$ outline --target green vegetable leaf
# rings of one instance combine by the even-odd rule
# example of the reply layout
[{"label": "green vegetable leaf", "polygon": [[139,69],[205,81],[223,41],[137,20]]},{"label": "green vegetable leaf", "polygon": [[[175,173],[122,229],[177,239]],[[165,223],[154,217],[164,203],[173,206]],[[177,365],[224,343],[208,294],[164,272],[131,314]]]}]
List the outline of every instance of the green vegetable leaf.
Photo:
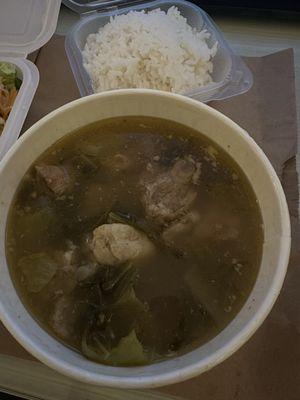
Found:
[{"label": "green vegetable leaf", "polygon": [[15,79],[15,86],[17,90],[19,90],[21,86],[22,82],[22,80],[17,77]]},{"label": "green vegetable leaf", "polygon": [[141,304],[142,304],[138,298],[136,296],[135,291],[132,286],[131,284],[129,287],[123,295],[118,299],[114,305],[126,304],[127,303],[138,302]]},{"label": "green vegetable leaf", "polygon": [[95,338],[93,338],[93,345],[89,344],[88,343],[88,330],[86,329],[82,337],[81,346],[81,350],[83,354],[84,355],[89,359],[94,360],[92,361],[103,362],[108,358],[110,354],[109,352],[99,339]]},{"label": "green vegetable leaf", "polygon": [[114,289],[126,276],[130,272],[133,268],[132,264],[130,263],[126,263],[117,268],[118,267],[109,268],[109,272],[112,276],[102,284],[102,289],[105,291],[110,291]]},{"label": "green vegetable leaf", "polygon": [[119,212],[109,212],[107,219],[107,223],[111,224],[114,223],[119,223],[132,225],[133,223],[134,222],[132,217],[128,214],[123,213]]},{"label": "green vegetable leaf", "polygon": [[130,288],[134,282],[136,278],[137,273],[137,269],[131,264],[129,264],[129,268],[126,268],[124,273],[122,273],[120,277],[117,281],[113,286],[113,289],[110,294],[110,303],[112,304],[117,302]]},{"label": "green vegetable leaf", "polygon": [[120,211],[114,212],[112,211],[108,213],[106,223],[112,224],[113,223],[119,223],[129,225],[139,230],[147,235],[150,239],[155,240],[159,240],[159,238],[152,228],[145,219],[138,219],[134,216],[130,214],[126,213],[118,212]]},{"label": "green vegetable leaf", "polygon": [[107,360],[112,364],[123,365],[125,366],[136,365],[145,363],[146,360],[142,344],[141,344],[136,335],[135,330],[132,330],[127,336],[122,338],[117,346],[118,347],[113,348]]},{"label": "green vegetable leaf", "polygon": [[51,280],[54,276],[57,270],[57,266],[56,262],[51,259],[47,254],[43,253],[35,253],[21,258],[18,265],[21,270],[25,280],[25,283],[29,292],[36,293],[40,292]]},{"label": "green vegetable leaf", "polygon": [[136,297],[134,289],[131,286],[118,301],[112,305],[109,309],[108,315],[110,315],[109,325],[114,333],[114,336],[119,339],[127,334],[138,326],[140,320],[147,311],[144,304]]},{"label": "green vegetable leaf", "polygon": [[16,68],[13,64],[5,62],[0,62],[0,79],[4,86],[9,89],[15,87],[16,72]]},{"label": "green vegetable leaf", "polygon": [[[130,363],[129,355],[124,354],[124,343],[125,338],[129,339],[134,342],[133,332],[137,326],[138,322],[146,312],[144,304],[136,297],[134,289],[131,285],[124,294],[116,302],[112,304],[105,310],[98,312],[93,311],[90,315],[87,322],[85,331],[82,337],[81,349],[83,354],[88,358],[103,363],[115,365],[116,364],[121,365],[126,362],[127,357]],[[140,353],[135,349],[140,347],[135,343],[132,351],[133,356],[132,364],[139,364],[143,362]],[[118,359],[120,351],[120,360]]]},{"label": "green vegetable leaf", "polygon": [[143,364],[146,360],[143,347],[136,335],[135,330],[132,330],[129,334],[121,339],[116,347],[115,347],[110,351],[103,344],[99,338],[93,337],[93,343],[89,344],[87,340],[87,336],[85,333],[83,336],[81,349],[83,354],[88,358],[94,361],[101,362],[106,364],[115,365],[121,365],[126,366]]}]

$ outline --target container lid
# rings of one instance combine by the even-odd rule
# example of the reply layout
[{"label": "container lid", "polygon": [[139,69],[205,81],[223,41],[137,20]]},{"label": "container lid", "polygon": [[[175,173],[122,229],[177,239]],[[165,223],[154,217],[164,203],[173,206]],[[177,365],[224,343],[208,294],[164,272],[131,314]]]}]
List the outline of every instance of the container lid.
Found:
[{"label": "container lid", "polygon": [[62,0],[63,4],[64,4],[69,8],[74,11],[80,14],[106,9],[106,8],[115,6],[120,5],[125,5],[129,3],[132,4],[138,3],[142,3],[144,1],[142,0]]},{"label": "container lid", "polygon": [[50,39],[54,32],[56,27],[61,0],[10,0],[8,1],[1,1],[0,24],[0,54],[6,56],[17,57],[21,57],[25,58],[28,54],[36,50],[41,47]]}]

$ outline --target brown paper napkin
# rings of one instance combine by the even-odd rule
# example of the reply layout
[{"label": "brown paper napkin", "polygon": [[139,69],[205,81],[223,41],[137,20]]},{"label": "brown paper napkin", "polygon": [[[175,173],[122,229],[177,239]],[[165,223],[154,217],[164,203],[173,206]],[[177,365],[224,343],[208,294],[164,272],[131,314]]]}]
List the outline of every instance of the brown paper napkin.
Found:
[{"label": "brown paper napkin", "polygon": [[245,129],[251,135],[264,151],[269,158],[278,174],[281,176],[283,167],[286,161],[295,155],[297,143],[297,119],[296,110],[294,64],[293,49],[286,50],[263,57],[245,59],[254,76],[254,84],[250,91],[243,95],[219,102],[212,102],[211,105],[231,118]]},{"label": "brown paper napkin", "polygon": [[[230,117],[246,129],[249,133],[265,151],[282,180],[287,197],[292,218],[293,236],[292,254],[288,272],[282,292],[271,313],[262,326],[243,348],[220,365],[196,378],[185,382],[160,389],[166,392],[179,395],[185,398],[207,400],[225,400],[229,399],[252,400],[268,399],[277,400],[300,399],[300,298],[299,294],[300,280],[300,227],[297,220],[298,198],[297,176],[294,157],[296,153],[297,134],[293,55],[292,50],[286,50],[265,57],[245,59],[254,76],[254,86],[248,93],[234,98],[219,102],[211,102],[212,106]],[[64,51],[64,38],[56,35],[33,57],[39,69],[41,77],[39,87],[24,126],[23,132],[40,118],[61,105],[80,97]],[[12,338],[0,324],[0,353],[12,355],[22,358],[31,358]]]}]

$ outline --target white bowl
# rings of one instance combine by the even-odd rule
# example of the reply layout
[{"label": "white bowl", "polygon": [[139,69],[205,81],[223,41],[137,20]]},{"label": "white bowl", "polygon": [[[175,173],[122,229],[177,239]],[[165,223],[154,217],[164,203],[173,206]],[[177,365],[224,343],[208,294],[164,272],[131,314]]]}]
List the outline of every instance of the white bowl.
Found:
[{"label": "white bowl", "polygon": [[[289,258],[290,246],[290,224],[288,210],[284,194],[278,178],[270,163],[262,151],[244,130],[228,118],[206,105],[185,97],[164,92],[139,89],[130,89],[103,93],[85,97],[70,103],[49,114],[34,125],[22,136],[10,150],[0,164],[0,222],[0,317],[5,326],[22,345],[39,360],[60,372],[80,381],[107,386],[129,388],[149,388],[178,382],[202,373],[227,358],[243,344],[261,324],[271,309],[280,291],[284,278]],[[193,351],[179,357],[147,366],[126,368],[105,366],[91,362],[79,354],[66,347],[45,332],[26,311],[16,292],[10,277],[5,254],[5,234],[8,211],[16,189],[25,172],[41,153],[61,137],[75,129],[105,118],[129,115],[159,117],[172,120],[193,128],[211,139],[229,153],[241,167],[248,178],[256,194],[262,212],[265,239],[261,265],[255,285],[247,301],[239,313],[225,329],[209,342]]]}]

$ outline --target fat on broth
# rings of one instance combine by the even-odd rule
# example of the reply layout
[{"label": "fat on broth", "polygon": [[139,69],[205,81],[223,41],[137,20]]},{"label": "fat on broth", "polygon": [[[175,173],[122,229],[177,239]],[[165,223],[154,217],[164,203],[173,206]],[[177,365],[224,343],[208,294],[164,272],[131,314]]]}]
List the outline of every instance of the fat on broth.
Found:
[{"label": "fat on broth", "polygon": [[238,166],[225,152],[199,133],[185,126],[166,120],[144,117],[127,117],[110,119],[92,124],[69,134],[45,151],[26,173],[17,190],[10,211],[7,226],[6,249],[10,270],[16,289],[29,312],[50,334],[90,359],[104,364],[131,366],[153,363],[188,352],[213,338],[234,318],[245,302],[254,284],[261,260],[263,239],[262,219],[256,197],[245,175]]}]

